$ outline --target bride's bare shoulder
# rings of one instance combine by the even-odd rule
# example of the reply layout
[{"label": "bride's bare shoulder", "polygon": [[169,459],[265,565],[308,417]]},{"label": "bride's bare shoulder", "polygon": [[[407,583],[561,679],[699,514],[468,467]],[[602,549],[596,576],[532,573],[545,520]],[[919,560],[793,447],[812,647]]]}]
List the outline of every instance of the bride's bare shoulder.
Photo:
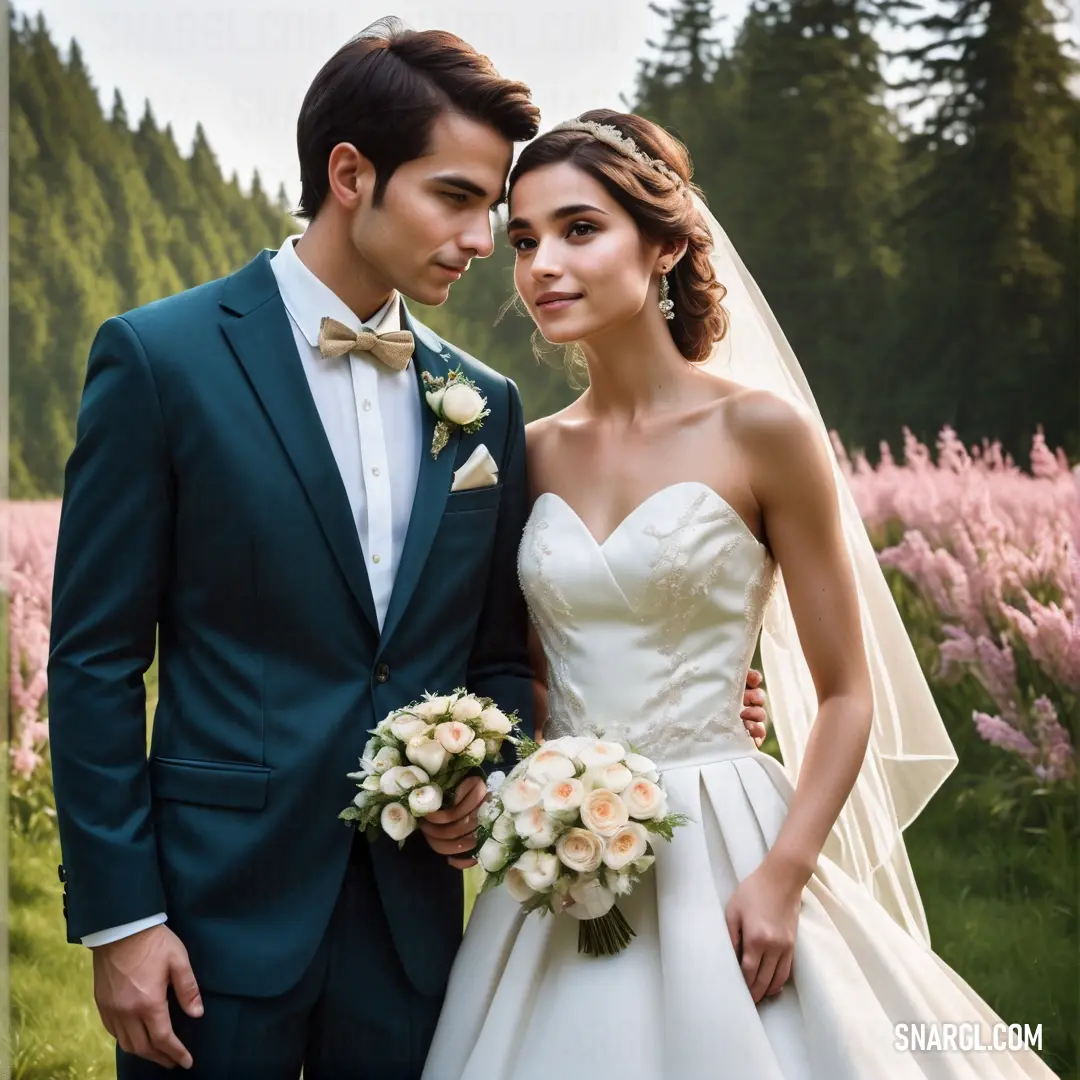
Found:
[{"label": "bride's bare shoulder", "polygon": [[814,432],[813,419],[807,408],[800,403],[793,402],[767,390],[732,384],[735,388],[725,400],[724,404],[728,419],[734,433],[751,442],[798,439]]},{"label": "bride's bare shoulder", "polygon": [[538,418],[525,426],[527,447],[530,453],[541,448],[543,444],[547,443],[563,429],[578,422],[579,409],[577,400],[560,411]]},{"label": "bride's bare shoulder", "polygon": [[576,401],[558,412],[536,419],[525,426],[527,467],[530,478],[530,486],[536,492],[547,490],[551,479],[551,473],[556,471],[554,464],[560,433],[575,423]]},{"label": "bride's bare shoulder", "polygon": [[750,474],[762,484],[762,491],[771,486],[770,478],[785,485],[792,484],[810,487],[829,479],[828,451],[821,438],[819,426],[807,406],[784,398],[770,391],[754,388],[743,388],[727,402],[729,430],[750,461],[755,462]]}]

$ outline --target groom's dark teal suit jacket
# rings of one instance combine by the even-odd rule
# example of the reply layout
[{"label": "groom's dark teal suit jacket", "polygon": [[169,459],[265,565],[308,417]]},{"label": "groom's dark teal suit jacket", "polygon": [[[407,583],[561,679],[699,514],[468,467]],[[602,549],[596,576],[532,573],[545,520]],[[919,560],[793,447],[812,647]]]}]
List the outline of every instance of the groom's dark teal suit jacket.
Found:
[{"label": "groom's dark teal suit jacket", "polygon": [[[463,685],[520,714],[526,732],[534,730],[525,615],[515,560],[528,509],[522,408],[516,385],[443,341],[403,310],[403,325],[416,337],[413,371],[444,375],[458,365],[481,387],[491,412],[478,434],[455,433],[435,461],[429,451],[436,418],[424,404],[423,451],[411,521],[386,620],[380,635],[363,555],[344,487],[304,374],[266,250],[237,273],[106,321],[92,345],[74,449],[67,466],[55,569],[49,683],[51,745],[69,940],[163,911],[188,950],[196,977],[205,990],[251,996],[283,994],[299,979],[325,932],[346,868],[353,831],[336,818],[357,792],[346,772],[355,770],[369,732],[388,712],[428,691],[439,693]],[[441,995],[462,929],[462,877],[416,833],[401,850],[384,836],[371,848],[379,892],[402,963],[419,991]],[[452,472],[483,442],[499,465],[499,485],[451,494]],[[146,754],[143,679],[157,645],[159,652],[159,701]],[[358,983],[379,973],[356,971]]]}]

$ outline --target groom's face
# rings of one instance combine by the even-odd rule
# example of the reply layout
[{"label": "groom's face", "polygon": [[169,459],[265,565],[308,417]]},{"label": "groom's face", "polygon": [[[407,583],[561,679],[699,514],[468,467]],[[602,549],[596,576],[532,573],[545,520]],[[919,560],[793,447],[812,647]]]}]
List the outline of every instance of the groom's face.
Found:
[{"label": "groom's face", "polygon": [[446,301],[452,283],[460,278],[474,258],[489,257],[493,249],[491,209],[502,198],[514,145],[491,127],[455,113],[443,113],[433,124],[427,154],[401,165],[392,176],[377,207],[370,196],[363,200],[351,220],[350,237],[362,259],[390,286],[422,304],[437,306]]}]

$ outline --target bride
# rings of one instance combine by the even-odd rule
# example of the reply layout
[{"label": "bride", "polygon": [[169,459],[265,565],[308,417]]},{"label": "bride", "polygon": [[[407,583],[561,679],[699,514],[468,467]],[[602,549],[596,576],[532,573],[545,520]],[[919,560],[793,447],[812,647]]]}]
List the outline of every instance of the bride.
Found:
[{"label": "bride", "polygon": [[[521,580],[546,665],[549,702],[545,738],[602,729],[608,738],[632,741],[662,768],[671,811],[690,816],[621,908],[637,934],[625,951],[603,959],[578,955],[576,919],[528,916],[502,887],[479,897],[458,955],[423,1080],[679,1080],[700,1074],[734,1080],[878,1080],[1053,1077],[1034,1051],[1003,1040],[1003,1023],[933,951],[900,834],[956,765],[952,749],[830,447],[826,431],[800,367],[755,285],[691,182],[687,151],[666,132],[640,117],[602,110],[561,125],[526,146],[510,177],[508,237],[516,253],[515,285],[544,339],[580,347],[589,387],[568,409],[529,425],[528,464],[534,502],[518,555]],[[784,766],[748,737],[737,712],[758,635]],[[931,1029],[948,1023],[985,1048],[935,1043]],[[933,1048],[913,1051],[903,1042],[900,1025],[923,1025]]]}]

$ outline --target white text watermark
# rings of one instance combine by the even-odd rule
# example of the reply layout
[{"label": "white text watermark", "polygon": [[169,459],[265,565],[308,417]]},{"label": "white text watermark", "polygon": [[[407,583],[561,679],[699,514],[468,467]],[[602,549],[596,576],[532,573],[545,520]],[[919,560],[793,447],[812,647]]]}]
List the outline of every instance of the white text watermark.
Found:
[{"label": "white text watermark", "polygon": [[971,1022],[952,1023],[936,1022],[932,1023],[898,1023],[894,1025],[894,1048],[900,1052],[933,1051],[947,1052],[951,1051],[972,1052],[978,1051],[1001,1052],[1014,1052],[1027,1048],[1042,1050],[1042,1025],[1014,1024],[997,1023],[991,1027]]}]

